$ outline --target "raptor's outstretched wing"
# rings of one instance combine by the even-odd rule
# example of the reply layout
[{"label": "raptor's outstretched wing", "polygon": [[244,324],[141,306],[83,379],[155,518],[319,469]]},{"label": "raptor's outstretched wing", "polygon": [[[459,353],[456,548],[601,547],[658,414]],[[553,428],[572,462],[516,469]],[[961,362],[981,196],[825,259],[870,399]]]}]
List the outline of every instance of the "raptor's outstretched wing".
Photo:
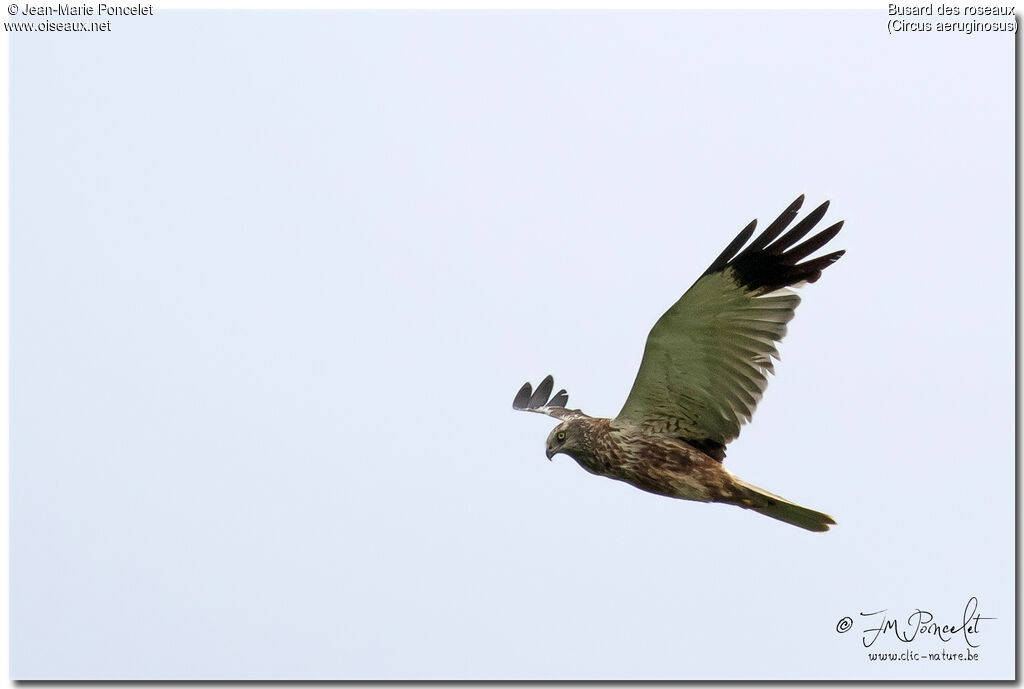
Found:
[{"label": "raptor's outstretched wing", "polygon": [[553,387],[553,377],[549,375],[544,378],[535,391],[529,382],[525,383],[519,391],[513,401],[513,409],[542,413],[559,419],[563,421],[575,418],[590,417],[579,410],[566,409],[565,405],[568,400],[568,393],[563,389],[550,398]]},{"label": "raptor's outstretched wing", "polygon": [[786,287],[815,282],[823,270],[845,253],[841,250],[804,262],[806,257],[829,242],[841,229],[841,221],[798,244],[824,216],[828,206],[826,201],[785,234],[781,234],[795,218],[804,200],[801,195],[747,247],[757,220],[745,227],[688,291],[657,322],[650,332],[636,380],[621,412],[613,422],[631,422],[655,432],[669,433],[693,443],[720,461],[725,455],[724,446],[738,436],[741,425],[749,420],[767,384],[767,375],[773,372],[772,358],[779,359],[776,344],[783,338],[800,298]]}]

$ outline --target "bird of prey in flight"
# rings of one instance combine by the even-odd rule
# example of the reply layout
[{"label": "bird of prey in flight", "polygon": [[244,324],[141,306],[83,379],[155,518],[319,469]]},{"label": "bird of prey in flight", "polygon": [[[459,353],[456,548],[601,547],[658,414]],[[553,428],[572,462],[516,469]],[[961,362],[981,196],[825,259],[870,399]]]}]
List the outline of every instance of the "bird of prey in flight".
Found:
[{"label": "bird of prey in flight", "polygon": [[825,531],[836,522],[829,515],[800,506],[745,482],[724,468],[725,446],[739,435],[741,425],[750,420],[778,356],[776,345],[783,338],[801,298],[789,288],[817,281],[823,270],[844,255],[844,250],[804,260],[835,237],[842,227],[842,220],[802,242],[829,208],[827,200],[786,232],[804,202],[801,195],[751,243],[757,220],[745,227],[650,331],[637,377],[621,411],[614,419],[596,418],[567,407],[568,395],[564,389],[552,395],[553,377],[547,376],[535,390],[526,382],[512,401],[515,409],[546,414],[560,421],[547,438],[546,457],[565,452],[589,472],[623,481],[648,492],[681,499],[736,505],[811,531]]}]

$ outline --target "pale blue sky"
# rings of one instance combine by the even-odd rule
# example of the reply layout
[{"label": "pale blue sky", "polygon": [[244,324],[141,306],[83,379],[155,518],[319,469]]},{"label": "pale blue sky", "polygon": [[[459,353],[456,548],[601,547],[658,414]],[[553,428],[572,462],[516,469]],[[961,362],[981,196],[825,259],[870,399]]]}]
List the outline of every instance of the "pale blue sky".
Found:
[{"label": "pale blue sky", "polygon": [[[1013,39],[1009,35],[889,36],[884,13],[161,12],[100,35],[11,35],[12,675],[17,678],[678,678],[1012,677],[1014,654],[1014,111]],[[848,223],[835,243],[849,253],[807,290],[762,405],[729,454],[726,466],[750,482],[837,517],[834,531],[814,535],[738,509],[662,499],[586,473],[566,457],[543,458],[551,420],[510,410],[515,390],[550,373],[589,414],[614,416],[629,390],[649,327],[753,216],[767,223],[800,192]],[[870,663],[857,629],[838,635],[838,619],[888,607],[899,618],[921,607],[955,623],[972,595],[992,620],[980,633],[977,663]],[[964,651],[964,643],[889,639],[871,650]]]}]

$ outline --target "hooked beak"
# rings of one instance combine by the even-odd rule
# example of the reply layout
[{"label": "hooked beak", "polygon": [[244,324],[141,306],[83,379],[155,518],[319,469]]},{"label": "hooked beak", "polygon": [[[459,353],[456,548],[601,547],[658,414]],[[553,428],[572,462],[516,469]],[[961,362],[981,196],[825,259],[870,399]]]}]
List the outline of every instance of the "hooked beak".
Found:
[{"label": "hooked beak", "polygon": [[545,453],[549,461],[552,461],[554,455],[558,453],[554,451],[549,447],[547,447]]}]

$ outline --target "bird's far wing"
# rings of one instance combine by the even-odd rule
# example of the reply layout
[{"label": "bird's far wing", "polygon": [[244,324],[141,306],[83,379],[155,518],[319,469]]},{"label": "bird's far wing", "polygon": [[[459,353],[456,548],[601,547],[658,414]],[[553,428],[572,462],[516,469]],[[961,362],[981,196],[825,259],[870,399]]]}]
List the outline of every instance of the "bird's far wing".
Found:
[{"label": "bird's far wing", "polygon": [[564,421],[574,418],[590,418],[580,410],[566,409],[565,405],[568,400],[568,394],[564,389],[551,396],[553,385],[553,377],[549,375],[544,378],[535,391],[529,382],[525,383],[520,389],[513,401],[513,408],[517,410],[528,411],[546,414]]},{"label": "bird's far wing", "polygon": [[749,421],[773,371],[773,358],[779,359],[776,345],[783,337],[800,299],[789,287],[815,282],[826,267],[845,253],[841,250],[806,261],[802,260],[823,246],[841,230],[842,221],[797,244],[821,220],[829,204],[825,202],[783,235],[804,202],[802,195],[744,249],[753,234],[756,220],[745,227],[688,291],[659,319],[650,332],[637,377],[624,406],[614,421],[634,422],[651,431],[669,433],[693,443],[718,460],[725,458],[724,446],[738,436],[742,424]]}]

